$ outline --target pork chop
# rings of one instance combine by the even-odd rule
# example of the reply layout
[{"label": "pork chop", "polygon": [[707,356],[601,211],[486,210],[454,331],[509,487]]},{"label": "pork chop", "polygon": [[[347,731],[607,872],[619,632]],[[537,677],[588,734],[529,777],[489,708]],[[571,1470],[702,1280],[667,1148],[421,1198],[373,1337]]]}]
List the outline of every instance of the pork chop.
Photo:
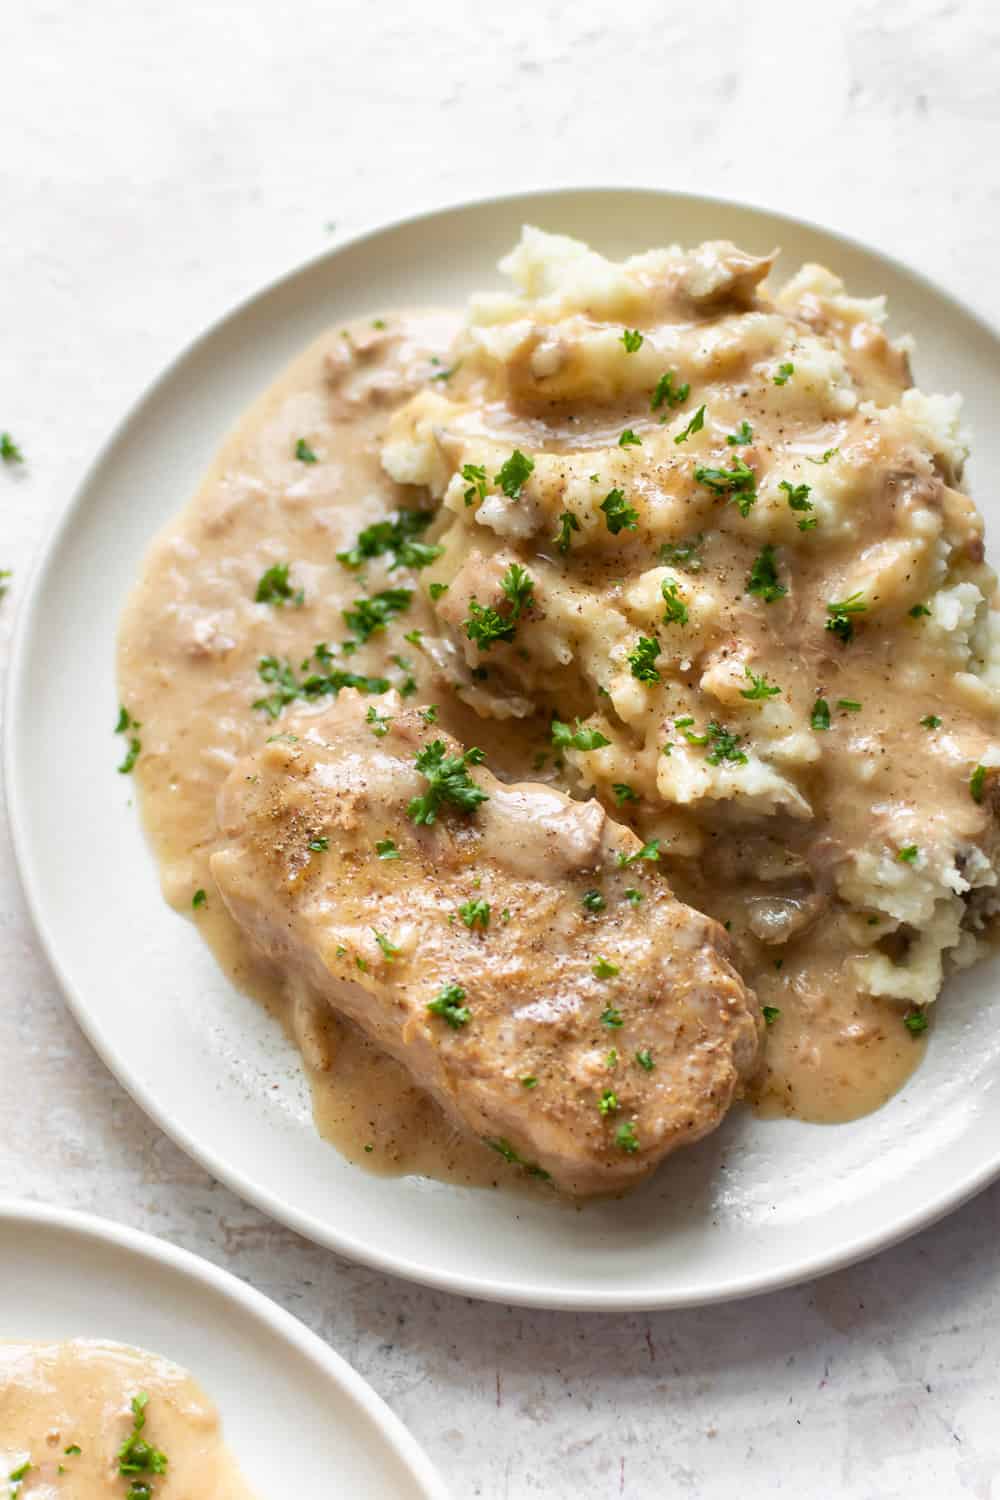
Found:
[{"label": "pork chop", "polygon": [[212,858],[212,874],[231,914],[259,948],[286,971],[297,971],[335,1007],[402,1063],[453,1119],[518,1164],[577,1196],[620,1190],[647,1176],[669,1152],[717,1127],[757,1061],[762,1024],[757,1003],[730,963],[727,937],[717,923],[677,901],[657,866],[657,850],[611,819],[597,801],[580,802],[542,784],[503,784],[419,709],[403,708],[394,694],[373,702],[348,689],[325,713],[298,715],[283,732],[234,767],[220,795],[219,821],[225,844]]}]

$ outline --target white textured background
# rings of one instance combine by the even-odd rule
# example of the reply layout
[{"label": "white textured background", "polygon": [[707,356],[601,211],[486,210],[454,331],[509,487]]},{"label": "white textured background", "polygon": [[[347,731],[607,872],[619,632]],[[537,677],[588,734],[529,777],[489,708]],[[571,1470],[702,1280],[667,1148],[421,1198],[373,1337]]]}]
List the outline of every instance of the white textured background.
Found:
[{"label": "white textured background", "polygon": [[[505,0],[492,8],[475,0],[324,0],[11,0],[0,28],[0,421],[25,448],[24,472],[0,472],[0,564],[17,572],[0,614],[5,641],[37,540],[113,421],[169,356],[233,301],[330,242],[331,235],[448,200],[535,185],[634,182],[741,196],[858,234],[923,269],[1000,321],[997,245],[1000,208],[1000,6],[928,0],[767,3]],[[0,852],[0,1190],[93,1210],[165,1236],[237,1271],[324,1334],[392,1404],[451,1480],[457,1499],[726,1497],[786,1494],[798,1500],[999,1496],[1000,1186],[906,1246],[816,1284],[742,1305],[648,1317],[548,1315],[469,1303],[419,1290],[341,1262],[267,1221],[209,1180],[148,1124],[91,1053],[65,1010],[27,922],[6,844]]]}]

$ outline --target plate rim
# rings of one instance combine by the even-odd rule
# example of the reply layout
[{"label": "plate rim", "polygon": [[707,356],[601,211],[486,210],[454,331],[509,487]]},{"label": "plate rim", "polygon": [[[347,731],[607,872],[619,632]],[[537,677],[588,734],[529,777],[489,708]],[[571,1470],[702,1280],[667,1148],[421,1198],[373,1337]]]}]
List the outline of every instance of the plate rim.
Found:
[{"label": "plate rim", "polygon": [[365,1412],[407,1471],[408,1478],[420,1487],[416,1493],[424,1500],[450,1500],[450,1494],[435,1466],[406,1426],[385,1401],[342,1355],[293,1314],[248,1282],[210,1260],[158,1236],[103,1216],[29,1199],[0,1197],[0,1228],[43,1228],[80,1238],[97,1245],[127,1252],[145,1263],[165,1267],[195,1281],[233,1303],[308,1360],[344,1396]]},{"label": "plate rim", "polygon": [[75,1021],[100,1059],[145,1115],[175,1144],[232,1192],[274,1220],[354,1262],[444,1293],[526,1307],[579,1311],[647,1311],[712,1305],[769,1293],[829,1274],[888,1249],[955,1211],[1000,1177],[1000,1148],[994,1160],[967,1173],[931,1203],[918,1206],[887,1229],[862,1232],[831,1250],[820,1249],[793,1269],[753,1271],[715,1283],[711,1291],[632,1292],[599,1286],[561,1291],[544,1284],[509,1283],[495,1277],[438,1272],[434,1266],[367,1245],[258,1184],[192,1137],[186,1128],[149,1099],[140,1081],[119,1066],[115,1048],[91,1020],[86,1002],[66,971],[47,923],[42,893],[34,881],[12,725],[23,691],[27,654],[40,604],[44,579],[96,476],[146,406],[172,378],[181,364],[259,301],[344,253],[390,232],[403,231],[471,209],[524,204],[526,215],[533,204],[594,195],[643,198],[760,215],[792,229],[816,233],[891,267],[896,274],[968,318],[1000,349],[1000,327],[977,305],[949,290],[929,275],[863,239],[811,219],[736,197],[644,185],[597,183],[528,189],[449,200],[401,217],[371,221],[243,295],[177,349],[131,401],[101,443],[64,503],[54,509],[31,567],[13,626],[4,706],[3,767],[12,850],[19,883],[37,939]]}]

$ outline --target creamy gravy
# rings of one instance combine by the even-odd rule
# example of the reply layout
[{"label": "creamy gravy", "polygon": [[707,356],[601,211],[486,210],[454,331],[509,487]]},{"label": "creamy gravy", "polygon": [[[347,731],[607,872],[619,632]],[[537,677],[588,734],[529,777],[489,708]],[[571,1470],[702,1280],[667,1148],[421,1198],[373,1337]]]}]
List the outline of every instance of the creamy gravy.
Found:
[{"label": "creamy gravy", "polygon": [[[154,1500],[253,1500],[251,1492],[223,1441],[218,1411],[190,1375],[166,1360],[141,1350],[110,1342],[80,1339],[59,1343],[0,1343],[0,1474],[19,1500],[105,1500],[110,1496],[124,1498],[132,1482],[148,1484]],[[137,1428],[131,1402],[147,1396],[139,1437],[167,1457],[163,1473],[141,1467],[129,1474],[120,1473],[119,1452]]]},{"label": "creamy gravy", "polygon": [[[317,1002],[263,967],[213,891],[207,861],[219,844],[215,820],[216,792],[235,761],[282,727],[252,704],[274,690],[257,673],[262,657],[286,659],[300,680],[318,643],[342,641],[351,634],[341,615],[359,596],[397,584],[415,588],[411,607],[348,657],[335,653],[333,666],[357,673],[384,676],[395,688],[417,683],[409,702],[439,704],[440,722],[461,740],[485,748],[491,768],[502,777],[559,780],[550,762],[534,770],[532,757],[548,740],[547,723],[508,724],[478,717],[443,684],[426,652],[403,635],[432,627],[431,611],[406,568],[386,574],[382,559],[360,574],[341,566],[334,555],[352,546],[362,528],[413,502],[413,491],[394,484],[379,466],[380,443],[391,415],[413,392],[444,371],[458,315],[417,312],[331,331],[293,363],[229,437],[195,499],[153,544],[123,620],[119,665],[122,704],[140,725],[141,753],[135,767],[143,818],[158,858],[166,899],[196,922],[232,981],[264,1000],[298,1039],[311,1085],[317,1126],[347,1157],[373,1170],[494,1185],[511,1177],[479,1142],[459,1138],[432,1101],[410,1084],[402,1068]],[[826,1122],[852,1119],[884,1103],[918,1064],[924,1048],[900,1025],[899,1005],[859,995],[838,970],[845,946],[832,935],[786,945],[777,971],[774,952],[739,927],[738,914],[719,895],[717,879],[700,881],[688,861],[663,864],[680,896],[732,926],[740,970],[765,1004],[781,1008],[781,1023],[773,1027],[755,1105],[763,1112]],[[268,568],[288,562],[288,600],[280,605],[254,602],[259,580]],[[295,457],[300,439],[316,462]],[[193,897],[203,889],[208,900],[192,911]]]}]

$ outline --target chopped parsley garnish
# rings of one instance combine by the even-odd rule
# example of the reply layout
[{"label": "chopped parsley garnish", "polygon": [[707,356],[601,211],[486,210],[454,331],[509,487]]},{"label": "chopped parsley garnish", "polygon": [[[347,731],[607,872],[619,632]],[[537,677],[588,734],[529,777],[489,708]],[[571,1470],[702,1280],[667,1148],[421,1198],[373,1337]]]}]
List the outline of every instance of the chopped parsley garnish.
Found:
[{"label": "chopped parsley garnish", "polygon": [[413,591],[405,588],[389,588],[369,597],[355,600],[353,608],[343,610],[343,616],[349,628],[354,632],[360,643],[366,642],[372,635],[385,629],[387,623],[407,610],[412,602]]},{"label": "chopped parsley garnish", "polygon": [[602,1013],[600,1017],[600,1023],[611,1029],[620,1029],[623,1025],[623,1019],[620,1011],[615,1008],[609,1006]]},{"label": "chopped parsley garnish", "polygon": [[626,353],[635,353],[640,349],[643,342],[643,336],[638,329],[631,330],[625,329],[622,334],[620,341],[624,346]]},{"label": "chopped parsley garnish", "polygon": [[627,855],[620,851],[616,851],[616,863],[619,868],[626,868],[640,860],[656,862],[660,859],[660,839],[654,838],[643,845],[639,850]]},{"label": "chopped parsley garnish", "polygon": [[785,385],[789,379],[794,373],[794,364],[790,362],[779,363],[777,374],[773,378],[773,384],[780,386]]},{"label": "chopped parsley garnish", "polygon": [[442,369],[430,374],[429,379],[433,381],[445,381],[458,371],[463,361],[459,360],[453,366]]},{"label": "chopped parsley garnish", "polygon": [[654,1071],[655,1063],[651,1051],[647,1048],[639,1049],[635,1054],[635,1060],[638,1065],[648,1072]]},{"label": "chopped parsley garnish", "polygon": [[917,618],[931,616],[931,609],[925,603],[918,603],[909,609],[908,613],[911,618]]},{"label": "chopped parsley garnish", "polygon": [[375,848],[378,859],[387,861],[401,858],[401,854],[393,839],[388,837],[384,839],[376,841]]},{"label": "chopped parsley garnish", "polygon": [[613,1048],[608,1051],[605,1058],[606,1066],[610,1069],[616,1067],[619,1059],[618,1049]]},{"label": "chopped parsley garnish", "polygon": [[602,1092],[599,1100],[598,1107],[600,1114],[605,1117],[618,1111],[620,1107],[619,1099],[614,1090],[607,1089]]},{"label": "chopped parsley garnish", "polygon": [[149,1399],[147,1393],[139,1393],[130,1403],[133,1419],[132,1432],[119,1448],[117,1456],[119,1474],[124,1476],[151,1473],[162,1474],[166,1472],[168,1464],[167,1456],[160,1450],[146,1441],[141,1435],[146,1420],[145,1411]]},{"label": "chopped parsley garnish", "polygon": [[489,926],[491,909],[490,905],[486,900],[479,898],[466,900],[458,909],[459,914],[465,926],[471,930],[478,926],[485,931]]},{"label": "chopped parsley garnish", "polygon": [[[778,488],[786,492],[789,508],[796,512],[805,512],[813,510],[813,504],[808,498],[812,488],[806,484],[793,485],[787,481],[780,481]],[[800,520],[798,524],[800,530],[812,529],[815,524],[815,519],[809,520]]]},{"label": "chopped parsley garnish", "polygon": [[538,1165],[525,1160],[505,1138],[495,1138],[483,1137],[484,1144],[497,1152],[510,1164],[519,1166],[532,1176],[545,1181],[550,1180],[550,1174]]},{"label": "chopped parsley garnish", "polygon": [[672,565],[688,572],[699,572],[703,566],[699,553],[704,541],[703,535],[699,534],[694,538],[677,543],[662,543],[659,549],[659,562],[663,565]]},{"label": "chopped parsley garnish", "polygon": [[0,435],[0,458],[4,462],[10,464],[24,462],[23,454],[20,448],[14,441],[8,432],[4,431]]},{"label": "chopped parsley garnish", "polygon": [[757,675],[746,665],[745,675],[751,685],[749,688],[741,690],[741,697],[751,701],[763,701],[779,695],[782,690],[780,686],[769,683],[766,674]]},{"label": "chopped parsley garnish", "polygon": [[912,1035],[916,1036],[927,1030],[929,1024],[926,1014],[920,1009],[906,1012],[903,1018],[903,1023]]},{"label": "chopped parsley garnish", "polygon": [[635,1153],[639,1148],[639,1142],[633,1122],[628,1121],[619,1125],[615,1133],[615,1144],[621,1149],[630,1154]]},{"label": "chopped parsley garnish", "polygon": [[518,622],[524,609],[532,606],[534,581],[521,565],[512,562],[501,579],[500,586],[510,604],[509,614],[504,615],[491,606],[481,606],[475,598],[469,601],[470,616],[464,621],[467,637],[476,643],[480,651],[488,651],[495,642],[511,643],[515,636]]},{"label": "chopped parsley garnish", "polygon": [[329,848],[329,838],[325,836],[321,836],[310,840],[307,846],[310,852],[326,852]]},{"label": "chopped parsley garnish", "polygon": [[82,1449],[79,1444],[71,1444],[64,1449],[64,1454],[71,1456],[81,1455]]},{"label": "chopped parsley garnish", "polygon": [[618,446],[624,448],[630,446],[642,446],[642,441],[631,428],[626,428],[621,434],[618,440]]},{"label": "chopped parsley garnish", "polygon": [[652,394],[650,402],[650,408],[655,411],[665,404],[671,408],[675,408],[683,404],[689,396],[690,386],[687,382],[675,387],[673,383],[675,377],[673,371],[669,371],[660,377]]},{"label": "chopped parsley garnish", "polygon": [[466,997],[466,991],[458,984],[450,983],[445,986],[437,997],[426,1006],[429,1012],[442,1018],[450,1028],[457,1030],[466,1025],[472,1017],[472,1011],[462,1003]]},{"label": "chopped parsley garnish", "polygon": [[582,898],[582,905],[587,911],[596,913],[602,910],[606,907],[606,902],[604,897],[599,890],[594,889],[586,892]]},{"label": "chopped parsley garnish", "polygon": [[139,721],[133,720],[127,709],[122,705],[119,710],[119,715],[114,729],[114,733],[119,734],[123,733],[132,728],[137,729],[141,727]]},{"label": "chopped parsley garnish", "polygon": [[774,547],[769,542],[762,549],[753,563],[747,579],[746,591],[761,598],[766,603],[772,603],[787,595],[788,589],[781,584],[778,578]]},{"label": "chopped parsley garnish", "polygon": [[607,495],[599,507],[605,515],[607,528],[610,533],[616,535],[623,530],[636,530],[638,525],[638,512],[627,503],[624,491],[615,486]]},{"label": "chopped parsley garnish", "polygon": [[897,859],[902,862],[910,864],[915,863],[919,855],[919,846],[914,844],[905,846],[898,851],[897,855]]},{"label": "chopped parsley garnish", "polygon": [[371,704],[366,711],[365,721],[371,728],[374,735],[380,738],[384,737],[388,732],[389,727],[393,721],[391,716],[384,716],[379,714],[375,707]]},{"label": "chopped parsley garnish", "polygon": [[980,764],[974,768],[969,781],[969,789],[972,800],[978,804],[982,802],[983,792],[987,769],[984,765]]},{"label": "chopped parsley garnish", "polygon": [[360,568],[365,560],[391,553],[390,569],[402,566],[418,569],[428,565],[441,555],[443,547],[421,543],[415,539],[429,526],[433,516],[432,512],[402,509],[388,519],[374,523],[360,532],[353,547],[337,554],[337,558],[344,566],[354,569]]},{"label": "chopped parsley garnish", "polygon": [[662,619],[665,624],[673,623],[686,624],[689,617],[687,607],[679,592],[679,587],[675,580],[665,578],[661,583],[661,594],[666,606]]},{"label": "chopped parsley garnish", "polygon": [[844,600],[835,602],[831,601],[826,604],[827,619],[825,623],[825,629],[834,634],[844,645],[852,640],[854,633],[854,622],[851,616],[865,611],[867,606],[862,593],[857,591]]},{"label": "chopped parsley garnish", "polygon": [[708,763],[716,765],[726,762],[734,764],[746,764],[749,758],[739,747],[744,739],[743,735],[734,735],[714,720],[707,725],[707,737],[712,747],[706,758]]},{"label": "chopped parsley garnish", "polygon": [[373,928],[372,930],[379,947],[389,963],[393,962],[399,957],[402,952],[401,948],[393,944],[387,936]]},{"label": "chopped parsley garnish", "polygon": [[304,602],[304,593],[302,589],[294,590],[288,581],[289,563],[278,563],[273,565],[264,572],[258,582],[254,602],[281,606],[292,599],[299,606]]},{"label": "chopped parsley garnish", "polygon": [[117,768],[119,774],[127,774],[132,771],[141,752],[141,741],[136,737],[130,737],[128,744],[128,748],[124,758]]},{"label": "chopped parsley garnish", "polygon": [[654,664],[661,651],[660,643],[655,639],[640,636],[633,650],[627,656],[632,676],[641,682],[658,683],[661,679],[660,673]]},{"label": "chopped parsley garnish", "polygon": [[534,470],[534,462],[516,448],[511,456],[504,463],[494,478],[494,483],[499,485],[504,494],[512,500],[517,500],[520,496],[524,485]]},{"label": "chopped parsley garnish", "polygon": [[301,462],[308,464],[314,464],[318,462],[318,458],[315,452],[304,438],[298,438],[295,448],[295,457]]},{"label": "chopped parsley garnish", "polygon": [[191,904],[193,909],[199,909],[207,904],[207,893],[203,888],[199,888],[193,895]]},{"label": "chopped parsley garnish", "polygon": [[935,729],[941,726],[942,721],[940,717],[932,714],[928,714],[919,721],[921,726],[930,729]]},{"label": "chopped parsley garnish", "polygon": [[644,898],[643,894],[639,891],[633,888],[625,889],[624,896],[633,907],[638,906]]},{"label": "chopped parsley garnish", "polygon": [[612,790],[616,803],[619,807],[623,806],[626,801],[638,801],[639,797],[631,785],[624,783],[612,783]]},{"label": "chopped parsley garnish", "polygon": [[555,719],[551,723],[551,739],[554,746],[587,752],[599,749],[610,744],[609,739],[596,729],[583,726],[579,718],[576,721],[576,728],[572,729],[569,725]]},{"label": "chopped parsley garnish", "polygon": [[684,442],[692,435],[703,429],[706,406],[702,404],[682,432],[674,436],[674,443],[678,445]]},{"label": "chopped parsley garnish", "polygon": [[560,552],[565,555],[570,549],[571,543],[571,533],[580,531],[580,523],[576,516],[569,512],[563,512],[559,517],[560,530],[552,539]]},{"label": "chopped parsley garnish", "polygon": [[428,585],[428,590],[431,600],[435,602],[443,596],[448,590],[449,585],[438,582],[433,582]]},{"label": "chopped parsley garnish", "polygon": [[447,804],[466,814],[472,812],[489,797],[470,777],[467,767],[471,764],[480,764],[485,758],[484,752],[475,746],[461,754],[448,756],[444,741],[436,740],[419,751],[415,758],[415,767],[428,781],[428,789],[422,796],[412,799],[407,808],[408,816],[418,825],[432,825],[436,820],[438,812]]},{"label": "chopped parsley garnish", "polygon": [[699,466],[695,470],[694,479],[717,496],[728,496],[745,519],[757,500],[755,472],[737,456],[729,469]]},{"label": "chopped parsley garnish", "polygon": [[821,457],[817,458],[806,455],[806,461],[819,466],[827,464],[833,456],[839,452],[839,448],[836,447],[826,450]]},{"label": "chopped parsley garnish", "polygon": [[600,978],[609,978],[617,976],[620,971],[619,966],[615,964],[603,956],[600,955],[592,967],[592,971],[595,977]]},{"label": "chopped parsley garnish", "polygon": [[485,499],[488,491],[488,481],[485,466],[468,463],[462,466],[460,473],[469,486],[464,492],[464,498],[466,506],[470,506],[474,504],[477,497],[481,500]]},{"label": "chopped parsley garnish", "polygon": [[[354,687],[365,693],[382,693],[387,691],[390,685],[387,679],[369,677],[345,671],[333,671],[326,674],[311,674],[299,682],[289,662],[272,656],[261,658],[258,664],[258,674],[263,682],[275,689],[269,696],[254,701],[252,709],[265,711],[271,719],[276,719],[287,704],[301,697],[311,700],[328,695],[336,696],[343,687]],[[329,651],[324,655],[317,649],[316,660],[329,659]]]},{"label": "chopped parsley garnish", "polygon": [[817,698],[813,706],[811,714],[811,728],[816,731],[829,731],[831,722],[829,704],[824,698]]},{"label": "chopped parsley garnish", "polygon": [[530,1089],[536,1088],[538,1080],[534,1075],[526,1075],[521,1077],[519,1081],[523,1087]]},{"label": "chopped parsley garnish", "polygon": [[771,1026],[778,1020],[781,1014],[780,1008],[768,1005],[762,1006],[762,1015],[766,1025]]},{"label": "chopped parsley garnish", "polygon": [[740,428],[734,433],[728,435],[726,441],[729,446],[741,446],[750,444],[753,440],[753,431],[748,421],[744,419],[741,424]]},{"label": "chopped parsley garnish", "polygon": [[862,707],[862,703],[856,700],[846,699],[837,699],[837,707],[845,712],[859,712]]},{"label": "chopped parsley garnish", "polygon": [[12,1484],[18,1484],[27,1474],[32,1466],[29,1459],[10,1473],[9,1478]]}]

